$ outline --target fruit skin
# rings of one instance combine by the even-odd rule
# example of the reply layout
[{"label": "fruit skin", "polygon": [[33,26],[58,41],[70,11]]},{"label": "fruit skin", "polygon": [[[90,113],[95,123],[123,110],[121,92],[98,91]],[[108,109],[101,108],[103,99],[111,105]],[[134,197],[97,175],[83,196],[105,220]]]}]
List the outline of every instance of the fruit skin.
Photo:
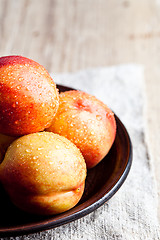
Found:
[{"label": "fruit skin", "polygon": [[1,134],[0,135],[0,163],[2,162],[6,151],[9,146],[16,138],[16,137],[9,136]]},{"label": "fruit skin", "polygon": [[59,94],[55,84],[49,74],[43,66],[32,60],[21,56],[6,56],[0,58],[0,133],[12,136],[19,136],[35,132],[42,131],[51,124],[52,120],[56,114],[59,104]]},{"label": "fruit skin", "polygon": [[110,149],[114,141],[116,133],[116,123],[113,112],[102,102],[95,97],[87,93],[80,91],[76,90],[73,90],[60,93],[60,101],[59,108],[55,117],[51,125],[47,130],[64,136],[73,142],[81,151],[85,159],[88,168],[91,168],[97,165],[104,157]]},{"label": "fruit skin", "polygon": [[39,133],[35,133],[23,136],[16,140],[9,146],[4,159],[0,166],[0,181],[9,195],[12,202],[21,209],[30,213],[42,215],[46,215],[57,214],[66,211],[76,205],[83,193],[84,189],[86,174],[86,166],[84,158],[77,147],[67,139],[59,135],[48,132],[43,132]]}]

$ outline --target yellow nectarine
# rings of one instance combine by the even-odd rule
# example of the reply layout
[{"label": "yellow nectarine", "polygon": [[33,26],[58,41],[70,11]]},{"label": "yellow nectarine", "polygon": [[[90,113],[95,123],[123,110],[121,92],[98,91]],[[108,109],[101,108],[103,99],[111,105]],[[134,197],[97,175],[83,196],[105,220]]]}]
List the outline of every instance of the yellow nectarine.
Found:
[{"label": "yellow nectarine", "polygon": [[42,132],[40,133],[35,133],[23,136],[15,140],[9,147],[6,153],[3,161],[0,165],[0,181],[9,195],[11,200],[16,206],[25,211],[35,214],[48,215],[60,213],[68,210],[76,205],[82,196],[84,189],[86,174],[86,166],[85,161],[80,151],[72,142],[60,135],[49,132]]}]

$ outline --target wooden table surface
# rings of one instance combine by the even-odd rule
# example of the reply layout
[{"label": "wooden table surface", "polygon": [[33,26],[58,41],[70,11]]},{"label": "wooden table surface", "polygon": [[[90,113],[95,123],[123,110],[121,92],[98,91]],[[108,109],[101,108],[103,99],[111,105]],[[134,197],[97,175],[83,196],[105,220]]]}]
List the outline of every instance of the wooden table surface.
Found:
[{"label": "wooden table surface", "polygon": [[154,161],[154,169],[156,176],[158,193],[160,198],[160,121],[160,105],[159,101],[160,85],[160,0],[69,0],[0,0],[0,56],[13,54],[25,56],[31,58],[40,63],[50,72],[65,72],[100,66],[108,66],[117,64],[136,63],[141,64],[145,66],[145,84],[147,107],[145,111],[148,141]]}]

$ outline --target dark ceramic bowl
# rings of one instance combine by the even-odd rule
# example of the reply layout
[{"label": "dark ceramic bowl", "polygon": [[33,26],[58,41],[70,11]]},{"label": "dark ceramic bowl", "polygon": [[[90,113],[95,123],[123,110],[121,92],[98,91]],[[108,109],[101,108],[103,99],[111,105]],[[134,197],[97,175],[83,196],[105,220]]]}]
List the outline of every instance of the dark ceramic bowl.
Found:
[{"label": "dark ceramic bowl", "polygon": [[[117,116],[115,115],[117,126],[117,131],[116,138],[112,147],[110,151],[107,155],[97,166],[92,169],[88,170],[85,189],[84,194],[80,202],[72,209],[64,213],[58,215],[45,217],[35,216],[25,213],[21,211],[14,207],[7,197],[2,189],[0,189],[1,194],[0,201],[0,237],[9,236],[13,236],[27,234],[49,229],[54,228],[59,226],[70,222],[80,218],[88,214],[96,209],[111,198],[117,191],[121,186],[125,180],[129,172],[131,166],[132,158],[132,147],[130,139],[128,134],[124,126]],[[60,91],[66,91],[72,89],[61,85],[57,85]]]}]

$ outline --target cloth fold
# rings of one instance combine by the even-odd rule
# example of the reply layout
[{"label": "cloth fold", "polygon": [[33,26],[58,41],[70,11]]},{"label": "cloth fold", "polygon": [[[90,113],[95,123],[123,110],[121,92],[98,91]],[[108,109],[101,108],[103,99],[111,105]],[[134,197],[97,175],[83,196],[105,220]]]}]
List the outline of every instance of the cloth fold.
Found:
[{"label": "cloth fold", "polygon": [[108,105],[116,114],[121,120],[129,132],[133,146],[133,163],[129,174],[126,180],[122,186],[118,191],[111,199],[98,209],[86,216],[73,222],[54,229],[26,236],[17,237],[16,239],[38,239],[75,240],[79,239],[94,240],[134,240],[145,239],[149,240],[153,239],[156,240],[160,239],[160,230],[157,215],[157,197],[156,188],[154,182],[154,175],[152,169],[152,160],[149,154],[145,136],[143,112],[144,106],[144,101],[143,94],[144,90],[143,85],[144,78],[143,71],[143,66],[139,65],[130,64],[103,68],[89,69],[74,73],[56,74],[51,74],[56,83],[82,90],[94,95]]}]

